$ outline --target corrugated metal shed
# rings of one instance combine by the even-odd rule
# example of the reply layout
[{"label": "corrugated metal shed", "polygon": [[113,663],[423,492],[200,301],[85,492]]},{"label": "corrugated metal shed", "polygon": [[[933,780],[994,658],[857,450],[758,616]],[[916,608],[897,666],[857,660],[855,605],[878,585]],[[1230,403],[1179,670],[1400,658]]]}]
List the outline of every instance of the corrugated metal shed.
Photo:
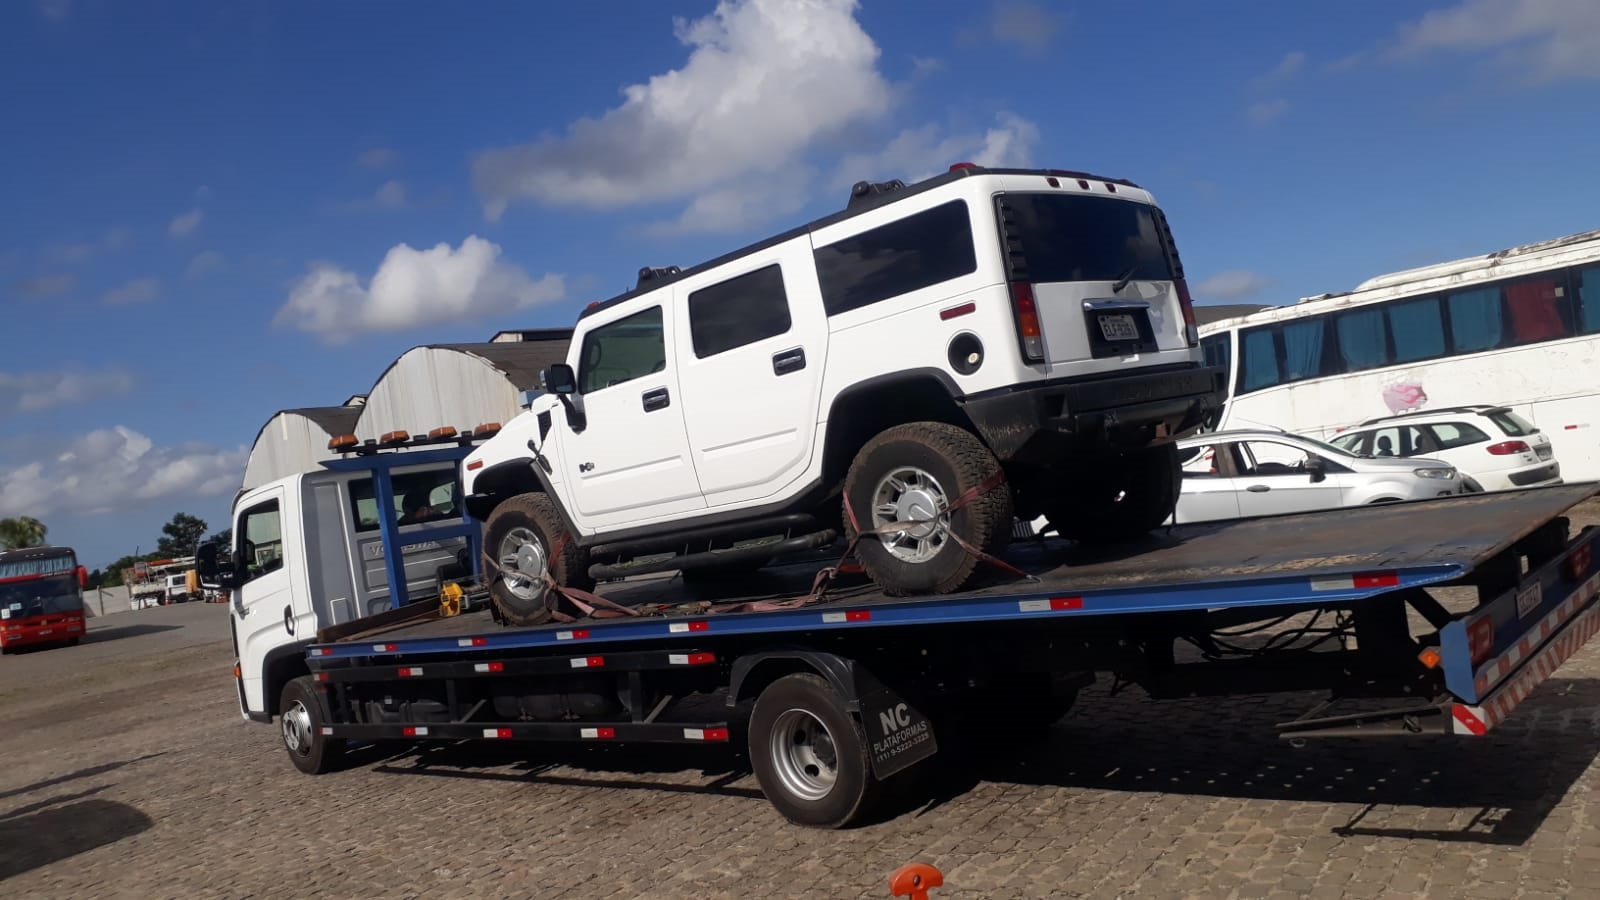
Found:
[{"label": "corrugated metal shed", "polygon": [[244,474],[242,489],[247,490],[293,473],[316,469],[320,461],[331,457],[326,445],[331,437],[353,433],[363,408],[358,405],[283,410],[271,417],[258,433],[251,450]]},{"label": "corrugated metal shed", "polygon": [[416,436],[445,425],[464,431],[488,422],[507,423],[525,407],[525,395],[540,389],[540,372],[552,363],[565,360],[571,331],[562,331],[550,339],[483,343],[426,345],[407,351],[388,368],[370,390],[354,432],[362,441],[399,429]]}]

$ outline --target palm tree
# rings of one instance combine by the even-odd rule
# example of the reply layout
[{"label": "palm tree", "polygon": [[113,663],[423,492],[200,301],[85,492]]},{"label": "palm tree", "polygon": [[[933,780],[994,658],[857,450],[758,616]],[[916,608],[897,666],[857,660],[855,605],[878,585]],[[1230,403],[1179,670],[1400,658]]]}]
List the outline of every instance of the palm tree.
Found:
[{"label": "palm tree", "polygon": [[39,546],[44,543],[48,527],[35,518],[27,516],[0,519],[0,547],[11,549]]}]

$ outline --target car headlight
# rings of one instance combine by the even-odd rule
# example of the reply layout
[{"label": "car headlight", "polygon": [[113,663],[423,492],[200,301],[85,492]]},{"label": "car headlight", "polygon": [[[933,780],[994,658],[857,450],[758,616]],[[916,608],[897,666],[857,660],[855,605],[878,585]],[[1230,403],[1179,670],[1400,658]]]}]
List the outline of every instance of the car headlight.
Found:
[{"label": "car headlight", "polygon": [[1413,471],[1416,476],[1422,478],[1447,480],[1457,478],[1457,471],[1453,468],[1418,468]]}]

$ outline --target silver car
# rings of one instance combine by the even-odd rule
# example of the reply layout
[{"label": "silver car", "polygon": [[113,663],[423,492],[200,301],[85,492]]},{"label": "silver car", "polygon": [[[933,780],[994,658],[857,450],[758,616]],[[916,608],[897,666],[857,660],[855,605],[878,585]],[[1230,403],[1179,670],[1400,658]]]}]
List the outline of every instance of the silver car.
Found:
[{"label": "silver car", "polygon": [[1269,431],[1231,431],[1196,435],[1178,442],[1184,476],[1179,501],[1169,525],[1290,513],[1377,503],[1419,500],[1464,493],[1463,479],[1450,463],[1426,458],[1370,458],[1357,456],[1329,444],[1289,433]]}]

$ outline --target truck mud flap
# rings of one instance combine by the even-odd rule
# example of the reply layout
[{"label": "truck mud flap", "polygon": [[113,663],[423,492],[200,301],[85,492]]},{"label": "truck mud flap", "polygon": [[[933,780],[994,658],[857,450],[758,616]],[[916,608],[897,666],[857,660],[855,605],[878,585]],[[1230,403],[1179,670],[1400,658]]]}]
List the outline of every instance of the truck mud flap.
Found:
[{"label": "truck mud flap", "polygon": [[853,670],[861,720],[868,739],[868,754],[874,774],[880,780],[884,780],[936,754],[938,750],[933,725],[927,716],[895,692],[880,682],[863,667],[854,664]]},{"label": "truck mud flap", "polygon": [[1472,614],[1450,624],[1442,631],[1439,651],[1447,688],[1457,701],[1447,704],[1450,733],[1480,737],[1502,722],[1564,663],[1600,631],[1600,529],[1589,528],[1560,556],[1525,578],[1518,586]]}]

